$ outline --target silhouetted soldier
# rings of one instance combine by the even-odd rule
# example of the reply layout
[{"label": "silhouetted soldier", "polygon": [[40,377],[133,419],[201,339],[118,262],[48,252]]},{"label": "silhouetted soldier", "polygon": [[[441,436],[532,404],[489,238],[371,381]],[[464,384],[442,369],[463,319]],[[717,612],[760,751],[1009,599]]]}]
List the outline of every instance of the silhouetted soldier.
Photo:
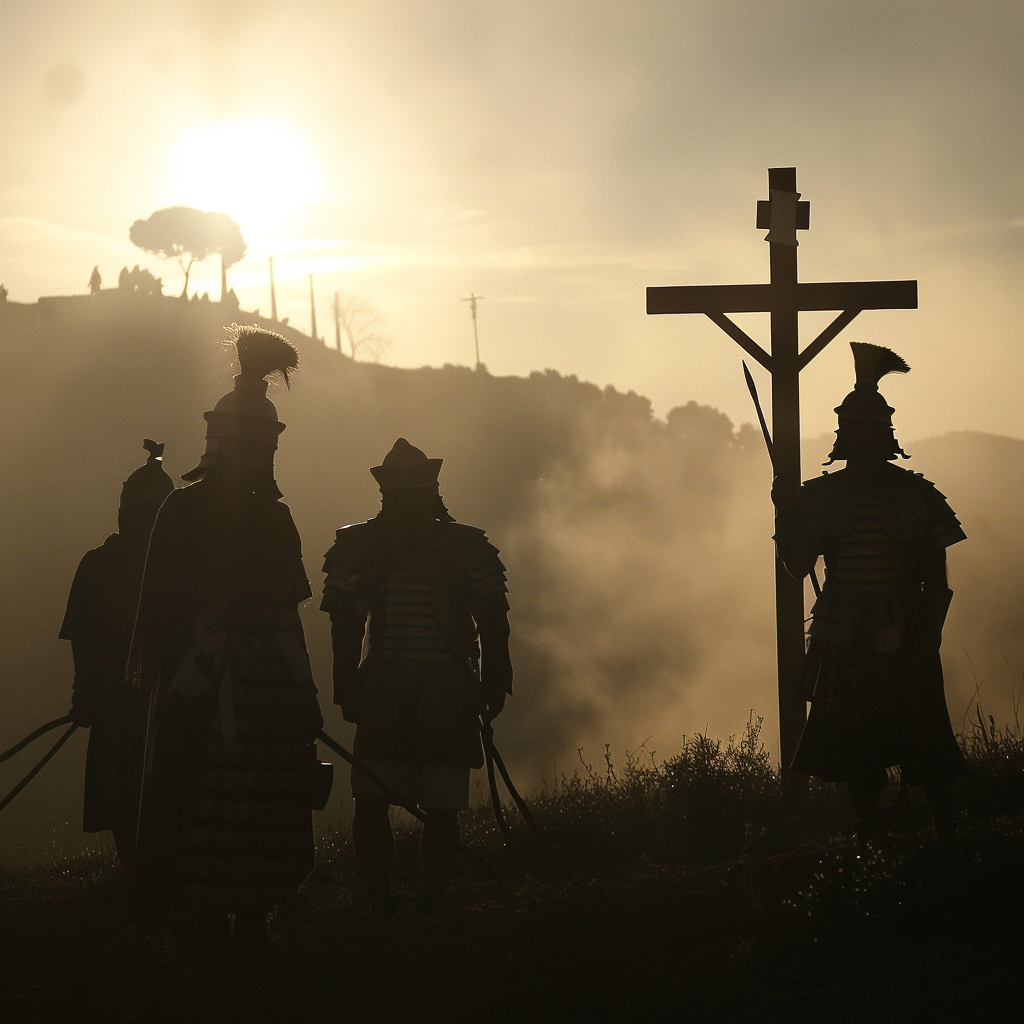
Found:
[{"label": "silhouetted soldier", "polygon": [[[381,511],[374,520],[340,529],[325,561],[326,583],[321,607],[331,615],[334,656],[334,700],[347,720],[358,724],[353,753],[384,781],[422,807],[452,836],[458,836],[458,811],[467,808],[470,770],[483,764],[477,715],[490,720],[499,714],[512,683],[504,565],[483,531],[453,522],[439,495],[438,476],[441,464],[400,438],[380,466],[370,469],[382,492]],[[394,852],[387,797],[354,768],[351,781],[354,798],[353,841],[375,915],[394,915],[390,886]],[[443,912],[456,851],[427,827],[421,841],[425,913]],[[360,664],[368,615],[368,653]]]},{"label": "silhouetted soldier", "polygon": [[892,409],[878,391],[878,381],[888,372],[908,372],[909,366],[889,349],[853,342],[857,386],[837,408],[838,428],[829,461],[846,460],[846,468],[802,484],[778,479],[773,487],[778,549],[788,570],[799,579],[809,573],[819,555],[825,556],[826,580],[812,611],[808,650],[799,694],[812,705],[792,766],[795,771],[846,784],[858,821],[858,835],[869,839],[877,824],[879,797],[887,779],[887,767],[899,764],[905,784],[923,786],[940,838],[953,839],[952,784],[957,776],[970,773],[949,723],[939,651],[942,629],[952,595],[947,583],[945,548],[966,538],[945,498],[926,478],[889,464],[903,452],[893,434]]},{"label": "silhouetted soldier", "polygon": [[126,671],[150,533],[161,504],[175,486],[162,467],[163,445],[147,439],[143,444],[150,454],[146,463],[131,474],[122,486],[118,516],[118,531],[107,538],[103,545],[84,554],[75,576],[59,637],[71,641],[75,670],[70,717],[81,727],[91,728],[86,763],[83,826],[85,833],[111,830],[124,874],[130,875],[133,857],[142,743],[138,691],[126,684]]},{"label": "silhouetted soldier", "polygon": [[266,394],[269,374],[287,375],[298,364],[295,350],[281,337],[257,327],[233,327],[240,368],[233,389],[207,414],[207,448],[198,466],[182,478],[196,482],[175,492],[161,508],[150,543],[131,664],[150,703],[149,745],[142,790],[133,918],[146,931],[158,930],[178,890],[189,902],[234,912],[255,928],[281,896],[293,892],[313,868],[311,781],[317,777],[314,738],[322,724],[297,607],[312,595],[302,566],[299,536],[274,479],[274,455],[283,426]]},{"label": "silhouetted soldier", "polygon": [[91,294],[95,295],[99,293],[101,288],[101,276],[97,266],[94,267],[90,277],[88,286]]}]

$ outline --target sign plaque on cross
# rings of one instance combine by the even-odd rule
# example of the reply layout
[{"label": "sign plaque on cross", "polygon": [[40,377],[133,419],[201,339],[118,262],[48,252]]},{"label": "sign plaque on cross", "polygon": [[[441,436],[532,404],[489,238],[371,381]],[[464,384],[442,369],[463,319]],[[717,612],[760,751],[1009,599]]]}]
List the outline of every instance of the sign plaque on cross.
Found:
[{"label": "sign plaque on cross", "polygon": [[[798,481],[801,477],[799,395],[799,372],[865,309],[917,309],[917,282],[912,280],[827,283],[802,283],[797,276],[797,231],[809,229],[810,203],[802,200],[796,186],[796,167],[768,169],[769,199],[757,202],[756,228],[767,229],[770,248],[770,284],[707,286],[652,287],[647,288],[647,314],[704,313],[771,374],[772,404],[773,465],[776,475]],[[796,695],[804,657],[804,584],[790,576],[776,555],[775,573],[779,718],[782,768],[791,788],[797,780],[788,773],[806,718],[805,704]],[[770,354],[745,333],[727,314],[764,311],[770,314]],[[798,313],[812,310],[838,311],[836,318],[801,351],[799,344]]]}]

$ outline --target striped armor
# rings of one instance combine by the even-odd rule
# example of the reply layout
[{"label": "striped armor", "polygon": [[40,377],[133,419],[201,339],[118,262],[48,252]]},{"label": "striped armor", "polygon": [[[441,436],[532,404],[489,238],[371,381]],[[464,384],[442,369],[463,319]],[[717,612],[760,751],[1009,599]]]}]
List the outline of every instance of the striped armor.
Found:
[{"label": "striped armor", "polygon": [[497,550],[487,539],[485,532],[462,524],[434,522],[427,542],[411,550],[401,562],[382,569],[375,547],[375,521],[338,529],[335,544],[325,556],[326,581],[321,608],[329,613],[346,608],[370,617],[368,655],[394,659],[478,659],[476,621],[485,607],[508,612],[506,573]]},{"label": "striped armor", "polygon": [[844,470],[808,481],[801,488],[800,513],[804,530],[815,538],[825,558],[826,576],[823,591],[813,607],[808,636],[849,647],[855,631],[869,635],[871,648],[882,653],[893,653],[903,640],[910,606],[920,599],[921,584],[915,573],[919,544],[944,548],[965,539],[961,524],[941,493],[923,476],[889,465],[880,482],[864,483],[851,480]]}]

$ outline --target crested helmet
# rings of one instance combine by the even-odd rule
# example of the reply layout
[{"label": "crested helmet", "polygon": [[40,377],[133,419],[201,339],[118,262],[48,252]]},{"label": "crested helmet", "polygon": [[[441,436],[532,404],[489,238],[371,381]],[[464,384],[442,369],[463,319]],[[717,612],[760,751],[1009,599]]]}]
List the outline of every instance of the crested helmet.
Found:
[{"label": "crested helmet", "polygon": [[120,504],[123,508],[127,502],[137,502],[159,507],[167,496],[174,488],[174,483],[163,467],[162,458],[165,444],[147,438],[143,442],[143,448],[149,453],[146,463],[131,473],[123,483],[120,498]]},{"label": "crested helmet", "polygon": [[891,460],[898,456],[908,458],[894,437],[892,417],[895,410],[880,393],[878,387],[880,379],[891,372],[906,373],[911,369],[904,359],[888,348],[867,343],[851,342],[855,368],[855,387],[835,409],[839,422],[834,446],[826,464],[847,458],[847,447],[844,440],[844,423],[848,428],[858,423],[873,422],[881,425],[886,459]]},{"label": "crested helmet", "polygon": [[275,405],[267,396],[269,378],[279,376],[289,387],[291,374],[298,366],[298,352],[283,336],[257,326],[240,326],[234,323],[228,330],[237,353],[239,372],[234,378],[234,388],[218,401],[213,410],[203,413],[207,423],[206,449],[198,466],[181,477],[186,481],[200,480],[210,467],[216,463],[221,439],[234,438],[246,440],[276,450],[279,436],[286,426],[279,419]]}]

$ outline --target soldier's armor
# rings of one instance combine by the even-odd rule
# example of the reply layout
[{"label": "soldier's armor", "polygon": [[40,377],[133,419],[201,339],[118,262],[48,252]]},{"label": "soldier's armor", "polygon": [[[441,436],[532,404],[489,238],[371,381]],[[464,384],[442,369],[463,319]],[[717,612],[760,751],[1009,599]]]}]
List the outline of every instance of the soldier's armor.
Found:
[{"label": "soldier's armor", "polygon": [[505,568],[483,530],[451,522],[429,521],[422,530],[389,536],[386,521],[372,521],[340,529],[325,561],[326,582],[321,607],[335,618],[370,619],[359,670],[359,688],[363,697],[354,748],[357,757],[401,763],[480,767],[483,763],[477,719],[485,696],[477,669],[480,653],[477,624],[490,614],[508,612]]},{"label": "soldier's armor", "polygon": [[483,530],[456,523],[432,523],[426,544],[382,569],[376,546],[377,525],[372,521],[338,529],[335,543],[326,556],[324,570],[327,574],[322,608],[329,612],[346,608],[370,616],[368,655],[401,660],[477,660],[479,654],[474,612],[486,606],[508,611],[505,567]]},{"label": "soldier's armor", "polygon": [[903,638],[910,607],[922,592],[916,554],[918,545],[927,542],[943,549],[966,538],[960,524],[941,492],[921,475],[888,464],[879,481],[857,481],[842,471],[805,482],[800,491],[800,511],[803,528],[815,538],[825,558],[826,573],[823,591],[813,607],[809,636],[849,647],[855,631],[869,639],[868,647],[883,653],[894,653]]}]

